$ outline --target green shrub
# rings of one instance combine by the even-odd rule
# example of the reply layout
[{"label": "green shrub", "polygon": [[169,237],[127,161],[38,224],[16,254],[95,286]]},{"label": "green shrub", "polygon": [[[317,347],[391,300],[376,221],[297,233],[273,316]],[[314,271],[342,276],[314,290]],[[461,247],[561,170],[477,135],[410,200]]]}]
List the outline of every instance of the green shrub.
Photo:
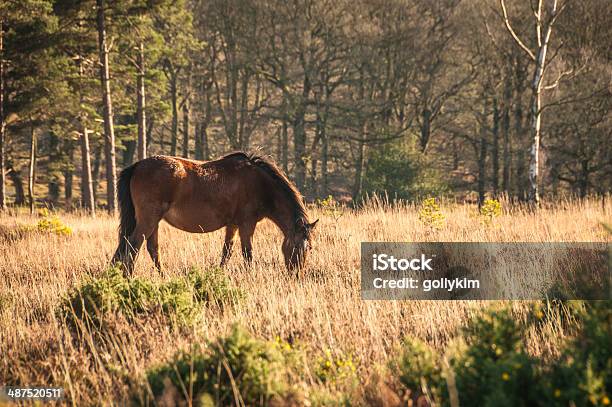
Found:
[{"label": "green shrub", "polygon": [[548,394],[552,402],[559,405],[595,406],[602,405],[609,405],[612,392],[612,350],[610,343],[612,336],[612,307],[610,301],[592,301],[582,308],[579,317],[582,322],[582,329],[563,351],[561,356],[551,369],[549,388]]},{"label": "green shrub", "polygon": [[275,343],[256,339],[243,330],[235,326],[229,336],[207,344],[205,347],[195,347],[189,352],[181,352],[170,362],[147,371],[147,381],[153,395],[156,399],[175,388],[187,399],[199,400],[200,405],[265,405],[274,397],[283,397],[290,391],[289,370],[286,357]]},{"label": "green shrub", "polygon": [[391,370],[398,376],[401,383],[414,394],[427,394],[434,400],[440,400],[444,389],[444,381],[439,357],[437,353],[425,343],[417,339],[411,338],[405,338],[402,344],[401,351],[398,359],[391,362]]},{"label": "green shrub", "polygon": [[463,329],[463,335],[466,345],[465,350],[451,359],[451,366],[454,370],[456,385],[461,405],[476,406],[518,406],[545,405],[542,395],[542,377],[538,367],[539,361],[527,353],[524,337],[529,324],[525,323],[517,323],[515,318],[508,309],[489,311],[476,318]]},{"label": "green shrub", "polygon": [[70,317],[100,325],[106,315],[119,313],[130,319],[136,316],[160,311],[164,314],[175,318],[182,323],[190,322],[196,315],[201,305],[214,304],[220,306],[228,305],[240,299],[242,295],[240,291],[232,287],[227,277],[217,269],[211,269],[205,273],[193,268],[186,278],[177,278],[166,282],[156,283],[140,278],[131,279],[124,277],[123,272],[118,266],[114,266],[98,277],[90,278],[81,285],[70,292],[61,305],[60,313]]},{"label": "green shrub", "polygon": [[492,199],[486,199],[480,209],[480,214],[483,216],[485,224],[492,224],[495,218],[499,217],[502,212],[502,208],[501,204],[498,200]]},{"label": "green shrub", "polygon": [[[446,351],[454,379],[454,385],[461,406],[590,406],[609,405],[612,388],[612,350],[609,343],[612,336],[612,309],[609,301],[597,301],[586,303],[576,301],[562,307],[562,311],[577,319],[581,327],[578,333],[561,348],[561,356],[555,359],[546,359],[531,355],[527,352],[525,340],[527,330],[544,323],[551,313],[558,313],[560,309],[552,308],[543,309],[537,302],[524,322],[518,322],[509,309],[491,309],[476,317],[463,330],[457,348]],[[392,361],[392,365],[402,384],[419,395],[428,391],[437,404],[450,405],[448,398],[449,390],[446,382],[448,371],[443,370],[441,358],[423,342],[407,339],[398,358]]]},{"label": "green shrub", "polygon": [[432,229],[442,229],[445,224],[445,217],[442,213],[440,207],[436,202],[435,198],[428,198],[423,201],[419,210],[418,215],[420,221],[426,226]]},{"label": "green shrub", "polygon": [[405,142],[403,143],[389,143],[372,150],[368,156],[368,161],[364,176],[364,192],[371,195],[376,194],[389,196],[395,198],[415,201],[427,196],[441,196],[449,190],[442,174],[435,170],[435,165],[412,144]]},{"label": "green shrub", "polygon": [[339,384],[350,384],[349,382],[356,380],[356,368],[351,355],[346,355],[340,354],[334,356],[329,348],[324,353],[324,355],[316,359],[314,369],[315,374],[318,380],[324,383],[329,382]]}]

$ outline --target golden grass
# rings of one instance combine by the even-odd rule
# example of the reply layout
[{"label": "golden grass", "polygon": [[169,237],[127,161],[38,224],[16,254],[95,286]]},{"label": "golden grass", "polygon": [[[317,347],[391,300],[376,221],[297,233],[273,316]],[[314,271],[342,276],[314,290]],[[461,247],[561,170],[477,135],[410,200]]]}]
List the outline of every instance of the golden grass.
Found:
[{"label": "golden grass", "polygon": [[[280,251],[281,233],[266,220],[257,227],[254,243],[254,264],[246,269],[236,250],[226,270],[233,282],[247,294],[245,300],[230,310],[205,309],[202,322],[188,329],[170,329],[165,319],[154,317],[132,321],[117,320],[111,335],[98,337],[92,331],[80,336],[72,334],[64,321],[56,319],[55,309],[68,290],[89,275],[96,275],[105,269],[115,248],[117,219],[103,215],[93,218],[71,214],[59,215],[74,231],[70,237],[33,233],[20,235],[8,233],[18,225],[35,223],[37,218],[22,214],[0,215],[0,382],[15,385],[55,385],[64,387],[70,399],[77,405],[125,400],[130,377],[139,377],[147,367],[167,359],[181,348],[226,334],[234,323],[238,323],[260,338],[272,338],[276,336],[301,342],[314,352],[330,349],[352,354],[358,365],[359,376],[363,384],[379,364],[384,364],[405,335],[417,336],[440,349],[469,317],[485,306],[487,302],[407,301],[363,301],[360,297],[360,241],[609,241],[610,237],[599,223],[611,221],[612,207],[597,199],[573,203],[566,202],[534,213],[519,210],[504,214],[491,225],[482,224],[474,206],[442,204],[447,223],[442,230],[428,230],[419,222],[417,208],[409,206],[387,207],[376,203],[358,211],[346,210],[338,220],[319,210],[311,209],[312,216],[321,218],[308,265],[297,278],[285,272]],[[182,275],[192,266],[207,268],[219,263],[223,231],[202,235],[184,233],[163,223],[160,232],[160,250],[165,274],[158,274],[146,252],[141,252],[135,270],[136,275],[156,280]],[[529,350],[536,354],[554,354],[558,343],[566,334],[562,324],[552,321],[531,337]],[[519,314],[528,304],[516,301],[513,306]]]}]

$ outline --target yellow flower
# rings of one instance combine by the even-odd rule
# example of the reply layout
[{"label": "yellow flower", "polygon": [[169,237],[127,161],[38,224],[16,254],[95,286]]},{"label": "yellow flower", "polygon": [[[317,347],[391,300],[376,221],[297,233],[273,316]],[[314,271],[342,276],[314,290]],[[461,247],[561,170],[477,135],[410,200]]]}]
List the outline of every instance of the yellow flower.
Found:
[{"label": "yellow flower", "polygon": [[555,389],[554,392],[554,397],[559,398],[561,394],[561,393],[560,389]]},{"label": "yellow flower", "polygon": [[603,396],[602,399],[602,404],[604,405],[608,405],[610,404],[610,400],[607,396]]},{"label": "yellow flower", "polygon": [[510,375],[506,372],[503,372],[501,376],[501,377],[504,381],[508,381],[510,379]]}]

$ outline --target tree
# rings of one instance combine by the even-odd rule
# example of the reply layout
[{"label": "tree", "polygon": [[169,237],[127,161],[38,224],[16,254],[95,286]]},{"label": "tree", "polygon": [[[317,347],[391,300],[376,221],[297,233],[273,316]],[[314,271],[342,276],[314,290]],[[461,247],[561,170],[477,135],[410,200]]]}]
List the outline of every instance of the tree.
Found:
[{"label": "tree", "polygon": [[553,89],[557,87],[562,77],[567,75],[571,72],[561,74],[553,84],[544,85],[545,70],[548,64],[547,57],[553,26],[564,9],[566,4],[559,5],[559,0],[538,0],[538,5],[533,11],[536,38],[534,50],[527,46],[520,38],[511,25],[504,0],[500,0],[500,5],[503,15],[503,21],[508,31],[516,43],[535,65],[531,83],[530,123],[531,137],[529,172],[529,191],[528,198],[530,202],[537,204],[539,200],[539,164],[541,129],[542,104],[541,99],[542,91],[546,89]]},{"label": "tree", "polygon": [[115,138],[113,120],[112,98],[111,94],[110,81],[109,51],[107,41],[105,6],[105,0],[96,0],[97,22],[98,39],[100,70],[100,82],[102,91],[103,103],[103,111],[105,142],[106,175],[107,187],[107,203],[108,211],[112,213],[116,212],[117,208],[116,203],[117,183],[116,172],[115,145]]}]

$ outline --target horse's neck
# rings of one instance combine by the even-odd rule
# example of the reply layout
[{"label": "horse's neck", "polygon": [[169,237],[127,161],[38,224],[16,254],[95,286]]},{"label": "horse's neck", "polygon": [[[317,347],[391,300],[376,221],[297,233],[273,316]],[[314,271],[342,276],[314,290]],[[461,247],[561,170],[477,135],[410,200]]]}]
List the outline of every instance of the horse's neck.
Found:
[{"label": "horse's neck", "polygon": [[285,198],[281,204],[276,206],[277,210],[273,213],[271,213],[270,218],[279,228],[282,232],[285,238],[292,238],[295,231],[296,218],[295,207],[289,200]]}]

